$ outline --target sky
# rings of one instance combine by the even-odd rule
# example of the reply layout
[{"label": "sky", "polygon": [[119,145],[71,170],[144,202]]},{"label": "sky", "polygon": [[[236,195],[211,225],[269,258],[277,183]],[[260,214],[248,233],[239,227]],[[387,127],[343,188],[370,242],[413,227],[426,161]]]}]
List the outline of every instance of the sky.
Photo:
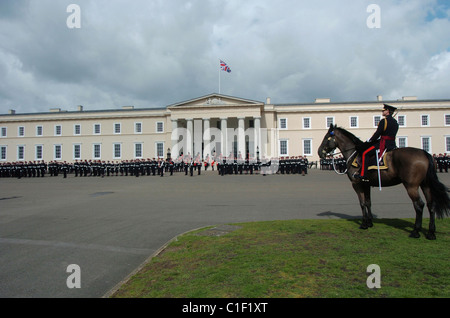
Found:
[{"label": "sky", "polygon": [[[138,108],[157,108],[215,93],[264,102],[268,96],[273,103],[311,103],[317,98],[330,98],[332,102],[351,101],[373,101],[381,94],[384,100],[396,100],[406,96],[416,96],[420,99],[450,99],[450,0],[277,0],[4,0],[0,0],[0,114],[5,114],[12,108],[18,113],[47,112],[51,107],[72,111],[82,104],[85,110],[116,109],[127,106]],[[231,68],[231,74],[220,70],[220,58]],[[80,10],[71,10],[70,4],[76,4]]]}]

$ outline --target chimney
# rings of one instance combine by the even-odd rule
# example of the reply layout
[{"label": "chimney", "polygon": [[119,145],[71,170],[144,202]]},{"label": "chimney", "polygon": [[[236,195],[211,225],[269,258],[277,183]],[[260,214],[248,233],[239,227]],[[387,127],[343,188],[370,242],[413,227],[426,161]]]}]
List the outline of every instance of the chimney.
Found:
[{"label": "chimney", "polygon": [[315,103],[330,103],[331,101],[331,99],[329,98],[316,98],[315,101]]},{"label": "chimney", "polygon": [[8,112],[8,114],[13,115],[17,112],[13,109],[10,109]]},{"label": "chimney", "polygon": [[78,105],[77,108],[78,111],[81,112],[83,111],[83,106],[82,105]]},{"label": "chimney", "polygon": [[377,97],[377,101],[381,102],[383,99],[382,95],[378,95]]},{"label": "chimney", "polygon": [[268,97],[266,99],[266,104],[271,104],[271,99],[272,98]]},{"label": "chimney", "polygon": [[402,97],[402,100],[405,101],[412,101],[417,100],[417,97],[415,96],[406,96]]},{"label": "chimney", "polygon": [[50,108],[50,112],[61,112],[61,108]]}]

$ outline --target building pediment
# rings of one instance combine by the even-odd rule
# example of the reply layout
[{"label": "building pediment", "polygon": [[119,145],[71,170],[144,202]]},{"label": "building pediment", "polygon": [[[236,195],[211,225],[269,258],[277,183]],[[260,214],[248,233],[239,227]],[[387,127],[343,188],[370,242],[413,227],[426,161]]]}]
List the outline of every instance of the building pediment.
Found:
[{"label": "building pediment", "polygon": [[222,107],[228,107],[251,106],[261,106],[265,103],[262,102],[234,97],[225,95],[217,94],[211,94],[204,96],[200,97],[190,100],[170,105],[166,108],[173,110],[191,108],[199,108]]}]

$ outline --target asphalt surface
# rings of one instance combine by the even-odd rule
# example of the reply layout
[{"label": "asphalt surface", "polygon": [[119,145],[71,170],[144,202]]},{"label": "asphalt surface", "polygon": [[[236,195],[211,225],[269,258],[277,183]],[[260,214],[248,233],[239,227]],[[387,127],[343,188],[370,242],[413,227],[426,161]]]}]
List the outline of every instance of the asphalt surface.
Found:
[{"label": "asphalt surface", "polygon": [[[306,176],[296,175],[229,175],[221,176],[211,171],[190,177],[180,173],[168,176],[75,177],[70,174],[66,180],[62,176],[54,177],[11,179],[0,179],[0,297],[23,298],[97,298],[105,296],[120,282],[174,237],[191,230],[213,225],[272,220],[346,218],[359,218],[361,213],[356,196],[346,176],[340,176],[331,171],[312,170]],[[415,218],[412,205],[402,185],[384,189],[372,188],[373,215],[378,218]],[[439,173],[439,178],[446,186],[450,184],[449,173]],[[81,282],[80,288],[68,288],[68,282]],[[79,271],[68,270],[68,266],[74,264],[79,265]],[[73,280],[75,273],[80,273],[79,280]]]}]

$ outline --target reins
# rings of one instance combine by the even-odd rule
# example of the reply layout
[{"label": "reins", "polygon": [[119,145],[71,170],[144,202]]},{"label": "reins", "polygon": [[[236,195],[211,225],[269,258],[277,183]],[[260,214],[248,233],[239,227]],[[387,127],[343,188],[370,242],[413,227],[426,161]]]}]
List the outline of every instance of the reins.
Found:
[{"label": "reins", "polygon": [[[346,167],[345,171],[341,173],[336,170],[335,159],[334,155],[335,156],[343,153],[342,151],[338,153],[332,154],[332,163],[334,171],[339,175],[343,175],[347,173],[348,171],[349,162],[352,157],[357,153],[356,149],[348,158],[346,161]],[[356,148],[349,148],[351,149],[347,149],[347,150],[351,150]]]}]

